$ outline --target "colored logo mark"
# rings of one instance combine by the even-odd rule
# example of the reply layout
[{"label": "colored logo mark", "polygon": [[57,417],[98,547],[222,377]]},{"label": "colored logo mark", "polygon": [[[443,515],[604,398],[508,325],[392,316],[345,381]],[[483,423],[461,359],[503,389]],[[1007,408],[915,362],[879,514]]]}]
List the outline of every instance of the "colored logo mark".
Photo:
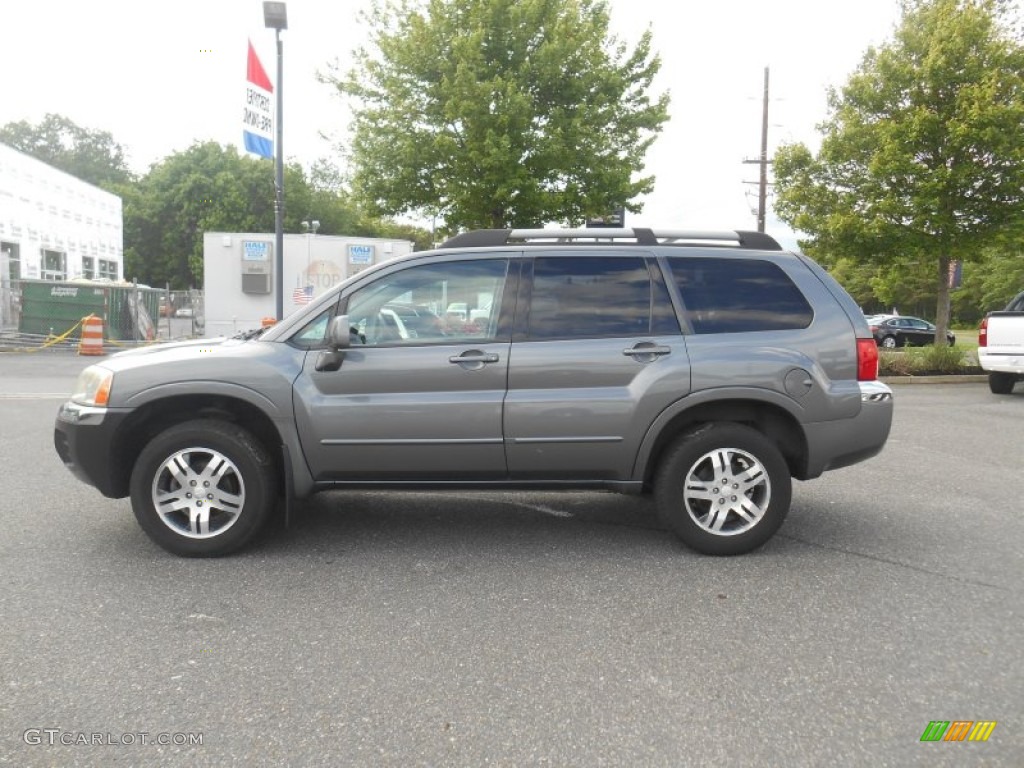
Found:
[{"label": "colored logo mark", "polygon": [[988,741],[998,721],[930,721],[919,741],[935,742],[940,741],[977,741],[981,742]]}]

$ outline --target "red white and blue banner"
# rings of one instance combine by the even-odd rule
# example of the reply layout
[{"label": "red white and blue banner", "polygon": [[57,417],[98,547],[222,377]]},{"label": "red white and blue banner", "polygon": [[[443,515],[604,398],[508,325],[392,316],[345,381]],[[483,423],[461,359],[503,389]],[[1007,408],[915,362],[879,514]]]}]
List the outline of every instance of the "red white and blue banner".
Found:
[{"label": "red white and blue banner", "polygon": [[262,65],[250,40],[248,45],[247,78],[244,108],[243,131],[244,146],[246,151],[268,158],[274,158],[274,111],[273,86]]}]

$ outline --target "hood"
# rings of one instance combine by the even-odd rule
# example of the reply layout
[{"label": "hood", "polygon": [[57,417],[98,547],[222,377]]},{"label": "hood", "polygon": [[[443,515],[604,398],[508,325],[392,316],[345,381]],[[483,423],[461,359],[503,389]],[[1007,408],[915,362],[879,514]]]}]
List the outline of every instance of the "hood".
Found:
[{"label": "hood", "polygon": [[219,361],[226,358],[251,357],[255,350],[246,348],[264,345],[262,342],[238,338],[216,337],[208,339],[194,339],[176,342],[160,343],[116,353],[98,364],[115,371],[124,371],[146,367],[175,368],[184,370],[192,368],[197,364],[208,368],[213,361]]}]

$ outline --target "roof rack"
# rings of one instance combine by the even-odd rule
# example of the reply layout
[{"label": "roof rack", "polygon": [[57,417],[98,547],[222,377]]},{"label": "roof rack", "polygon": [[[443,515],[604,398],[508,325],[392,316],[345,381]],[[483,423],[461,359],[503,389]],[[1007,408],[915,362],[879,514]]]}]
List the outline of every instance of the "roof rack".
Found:
[{"label": "roof rack", "polygon": [[443,243],[441,248],[471,248],[513,245],[588,244],[614,244],[618,241],[629,241],[641,245],[695,245],[733,247],[757,250],[783,250],[777,241],[770,236],[760,232],[740,230],[730,231],[668,230],[641,228],[579,228],[575,229],[491,229],[473,230],[454,236]]}]

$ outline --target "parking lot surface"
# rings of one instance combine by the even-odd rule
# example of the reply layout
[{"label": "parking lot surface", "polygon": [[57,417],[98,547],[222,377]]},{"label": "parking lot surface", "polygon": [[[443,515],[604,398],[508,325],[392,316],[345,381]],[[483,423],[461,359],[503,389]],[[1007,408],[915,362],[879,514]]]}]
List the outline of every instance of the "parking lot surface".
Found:
[{"label": "parking lot surface", "polygon": [[[395,766],[965,765],[1018,766],[1023,753],[1024,529],[1020,494],[1024,440],[1024,386],[1009,398],[992,395],[982,383],[897,388],[893,435],[880,457],[794,486],[793,511],[774,540],[752,555],[723,560],[696,555],[660,528],[649,499],[585,493],[324,494],[299,506],[292,519],[237,556],[214,560],[180,560],[155,547],[138,528],[127,501],[105,499],[64,470],[52,447],[52,423],[59,402],[88,360],[64,352],[0,356],[0,584],[0,765]],[[997,721],[987,742],[921,742],[931,721]]]}]

